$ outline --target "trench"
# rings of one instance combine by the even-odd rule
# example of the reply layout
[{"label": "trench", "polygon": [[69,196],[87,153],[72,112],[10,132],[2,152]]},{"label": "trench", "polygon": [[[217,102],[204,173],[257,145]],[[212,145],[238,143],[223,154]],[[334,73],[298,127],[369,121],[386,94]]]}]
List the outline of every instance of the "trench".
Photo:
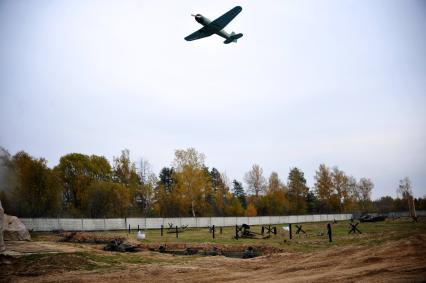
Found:
[{"label": "trench", "polygon": [[200,256],[223,256],[231,258],[236,258],[243,259],[254,258],[262,255],[261,253],[257,251],[250,247],[243,251],[222,251],[214,250],[210,251],[200,250],[189,248],[182,250],[165,250],[164,248],[160,247],[160,249],[155,251],[157,252],[179,256],[191,256],[195,255]]}]

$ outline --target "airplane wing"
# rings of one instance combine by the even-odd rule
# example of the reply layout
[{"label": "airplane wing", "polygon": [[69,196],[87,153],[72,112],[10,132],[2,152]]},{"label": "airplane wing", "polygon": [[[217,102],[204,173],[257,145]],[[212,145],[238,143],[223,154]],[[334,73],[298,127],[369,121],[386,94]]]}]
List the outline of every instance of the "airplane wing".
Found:
[{"label": "airplane wing", "polygon": [[207,37],[213,34],[211,31],[210,31],[205,27],[202,28],[186,37],[185,36],[185,40],[190,41],[200,39],[206,37]]},{"label": "airplane wing", "polygon": [[242,11],[242,8],[239,6],[237,6],[235,7],[220,17],[216,19],[209,24],[209,26],[215,26],[218,30],[222,30],[223,29]]}]

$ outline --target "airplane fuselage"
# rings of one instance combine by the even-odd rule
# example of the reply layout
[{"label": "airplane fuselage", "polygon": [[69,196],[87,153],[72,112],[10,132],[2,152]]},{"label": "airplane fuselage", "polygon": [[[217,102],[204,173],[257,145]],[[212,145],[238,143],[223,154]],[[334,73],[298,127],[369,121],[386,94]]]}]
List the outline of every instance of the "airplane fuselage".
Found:
[{"label": "airplane fuselage", "polygon": [[212,21],[205,17],[200,14],[198,14],[195,16],[195,20],[202,25],[207,29],[213,33],[214,33],[226,39],[227,39],[231,36],[226,31],[219,26],[214,25],[210,25]]},{"label": "airplane fuselage", "polygon": [[236,6],[218,18],[212,21],[200,14],[193,15],[196,21],[203,26],[203,27],[189,35],[184,38],[187,41],[192,41],[211,36],[211,35],[216,34],[226,39],[223,44],[228,44],[232,42],[238,42],[236,41],[244,35],[241,33],[233,33],[228,34],[224,29],[242,10],[241,6]]}]

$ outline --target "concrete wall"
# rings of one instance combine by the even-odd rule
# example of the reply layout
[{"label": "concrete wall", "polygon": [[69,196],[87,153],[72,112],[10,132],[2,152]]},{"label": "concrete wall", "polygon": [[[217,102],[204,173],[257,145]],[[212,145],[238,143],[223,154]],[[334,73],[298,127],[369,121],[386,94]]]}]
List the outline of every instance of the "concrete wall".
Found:
[{"label": "concrete wall", "polygon": [[206,227],[213,225],[218,226],[232,226],[246,224],[257,225],[281,224],[326,221],[335,220],[346,220],[351,218],[353,214],[330,214],[328,215],[309,215],[287,216],[270,216],[248,217],[210,217],[188,218],[127,218],[97,219],[81,218],[77,219],[67,218],[21,218],[21,221],[25,224],[28,229],[35,231],[51,231],[55,230],[76,231],[91,231],[114,230],[124,230],[129,228],[134,229],[140,228],[143,229],[159,229],[163,224],[166,229],[171,223],[173,226]]},{"label": "concrete wall", "polygon": [[[138,225],[142,229],[159,229],[163,224],[166,229],[171,223],[173,226],[204,227],[213,225],[218,226],[232,226],[244,224],[255,225],[281,224],[315,222],[339,220],[347,220],[352,218],[353,214],[323,214],[319,215],[302,215],[280,216],[239,217],[210,217],[188,218],[125,218],[103,219],[93,219],[83,218],[79,219],[63,218],[22,218],[21,221],[25,224],[28,229],[36,231],[51,231],[55,230],[76,231],[91,231],[114,230],[123,230],[128,229],[129,225],[133,229],[137,229]],[[409,215],[408,212],[394,212],[386,214],[389,217],[405,217]],[[417,216],[426,216],[426,211],[417,211]]]}]

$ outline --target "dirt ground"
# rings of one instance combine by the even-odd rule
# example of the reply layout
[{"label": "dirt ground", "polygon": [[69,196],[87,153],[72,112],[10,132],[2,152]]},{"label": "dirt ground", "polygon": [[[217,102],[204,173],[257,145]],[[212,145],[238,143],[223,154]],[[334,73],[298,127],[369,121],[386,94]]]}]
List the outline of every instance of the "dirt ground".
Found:
[{"label": "dirt ground", "polygon": [[[212,257],[192,256],[176,256],[144,250],[136,253],[119,253],[103,251],[101,244],[91,244],[52,242],[8,242],[8,249],[11,254],[0,258],[0,282],[7,282],[157,282],[295,282],[426,282],[426,233],[420,233],[407,238],[368,245],[358,245],[334,246],[312,252],[289,252],[274,250],[269,254],[251,259],[238,259],[219,256]],[[21,254],[26,256],[16,256]]]}]

